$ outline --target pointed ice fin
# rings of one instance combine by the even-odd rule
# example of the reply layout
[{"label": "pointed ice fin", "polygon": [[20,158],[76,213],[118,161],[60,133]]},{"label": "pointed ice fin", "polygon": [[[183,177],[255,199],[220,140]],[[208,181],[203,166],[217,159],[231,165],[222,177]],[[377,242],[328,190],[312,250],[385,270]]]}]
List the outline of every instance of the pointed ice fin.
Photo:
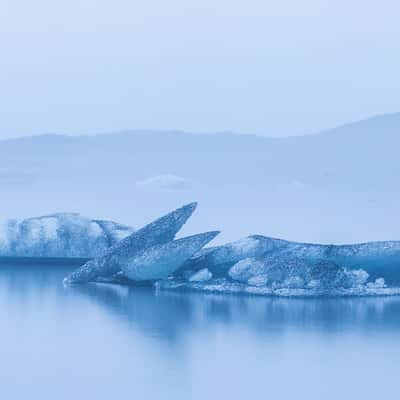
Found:
[{"label": "pointed ice fin", "polygon": [[90,261],[85,264],[64,279],[64,283],[83,283],[91,281],[99,277],[106,277],[115,274],[121,270],[121,266],[126,264],[127,261],[141,251],[153,246],[167,243],[173,240],[176,234],[186,222],[195,210],[197,203],[190,203],[158,219],[127,237],[110,248],[105,255]]},{"label": "pointed ice fin", "polygon": [[176,240],[165,244],[155,246],[141,252],[127,262],[122,268],[123,273],[130,279],[136,281],[142,281],[162,279],[167,277],[172,274],[187,260],[204,246],[218,235],[219,231],[214,231],[195,235]]}]

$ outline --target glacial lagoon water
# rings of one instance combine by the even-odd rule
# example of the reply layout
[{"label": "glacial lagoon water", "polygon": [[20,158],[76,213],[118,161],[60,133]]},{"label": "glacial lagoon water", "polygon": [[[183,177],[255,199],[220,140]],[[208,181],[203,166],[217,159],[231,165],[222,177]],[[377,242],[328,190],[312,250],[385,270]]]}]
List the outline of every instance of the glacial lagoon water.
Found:
[{"label": "glacial lagoon water", "polygon": [[398,391],[398,375],[400,359],[400,297],[336,298],[278,298],[155,290],[150,288],[133,288],[99,284],[64,287],[61,279],[76,267],[67,263],[16,263],[2,261],[0,267],[0,398],[9,400],[86,399],[249,399],[253,398],[302,399],[371,399],[391,397]]}]

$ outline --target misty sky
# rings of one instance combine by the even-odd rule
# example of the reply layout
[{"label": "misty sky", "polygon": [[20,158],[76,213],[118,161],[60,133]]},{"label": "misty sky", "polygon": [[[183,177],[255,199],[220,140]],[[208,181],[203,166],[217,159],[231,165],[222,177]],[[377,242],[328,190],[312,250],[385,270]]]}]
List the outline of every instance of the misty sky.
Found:
[{"label": "misty sky", "polygon": [[133,0],[0,0],[0,138],[51,132],[74,134],[103,132],[136,128],[177,129],[199,132],[232,131],[270,135],[304,134],[373,115],[400,110],[400,23],[400,6],[398,1],[338,0],[282,0],[273,2],[265,0],[193,0],[189,1]]}]

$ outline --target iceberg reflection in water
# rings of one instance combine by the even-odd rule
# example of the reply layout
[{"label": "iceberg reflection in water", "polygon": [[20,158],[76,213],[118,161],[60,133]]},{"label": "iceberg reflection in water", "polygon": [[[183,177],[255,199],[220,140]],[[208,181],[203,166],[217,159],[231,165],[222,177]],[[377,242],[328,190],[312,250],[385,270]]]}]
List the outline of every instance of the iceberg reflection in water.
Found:
[{"label": "iceberg reflection in water", "polygon": [[123,398],[132,393],[139,398],[156,399],[161,398],[186,399],[223,398],[238,399],[259,397],[261,392],[277,398],[337,399],[350,397],[368,399],[387,397],[397,389],[397,375],[400,352],[398,341],[400,330],[400,297],[336,298],[293,299],[162,291],[146,288],[101,284],[93,284],[64,287],[60,279],[75,268],[71,265],[18,265],[2,264],[0,268],[0,317],[3,322],[1,333],[1,392],[4,398],[77,399],[94,398],[98,399]]}]

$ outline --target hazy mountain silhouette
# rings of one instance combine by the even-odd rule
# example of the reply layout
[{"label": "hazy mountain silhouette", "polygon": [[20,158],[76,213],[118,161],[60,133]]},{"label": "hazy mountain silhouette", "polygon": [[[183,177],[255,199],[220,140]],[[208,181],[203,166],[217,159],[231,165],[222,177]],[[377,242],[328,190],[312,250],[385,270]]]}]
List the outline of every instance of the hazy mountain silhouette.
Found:
[{"label": "hazy mountain silhouette", "polygon": [[0,141],[0,184],[3,200],[0,216],[7,216],[55,211],[80,211],[94,217],[105,216],[135,225],[185,201],[198,200],[206,209],[211,225],[203,225],[202,229],[224,228],[238,234],[257,232],[300,239],[329,241],[375,239],[400,239],[398,207],[400,194],[398,180],[400,174],[400,113],[380,116],[346,125],[313,135],[277,138],[229,133],[207,134],[193,134],[176,131],[159,132],[139,130],[89,136],[67,136],[54,134]]}]

